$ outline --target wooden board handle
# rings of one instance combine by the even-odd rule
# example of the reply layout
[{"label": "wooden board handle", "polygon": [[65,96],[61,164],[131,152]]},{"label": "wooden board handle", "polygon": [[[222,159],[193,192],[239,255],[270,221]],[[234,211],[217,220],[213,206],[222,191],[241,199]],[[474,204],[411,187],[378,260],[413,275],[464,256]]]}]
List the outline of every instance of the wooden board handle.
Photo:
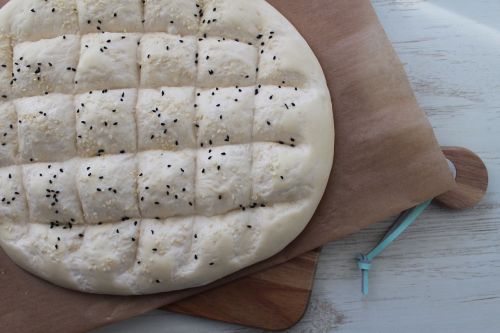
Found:
[{"label": "wooden board handle", "polygon": [[443,147],[443,152],[449,161],[454,164],[456,171],[456,185],[452,190],[441,195],[435,198],[435,201],[446,207],[453,209],[464,209],[472,207],[479,203],[486,193],[488,186],[488,172],[486,167],[481,158],[471,151],[465,148],[459,147]]}]

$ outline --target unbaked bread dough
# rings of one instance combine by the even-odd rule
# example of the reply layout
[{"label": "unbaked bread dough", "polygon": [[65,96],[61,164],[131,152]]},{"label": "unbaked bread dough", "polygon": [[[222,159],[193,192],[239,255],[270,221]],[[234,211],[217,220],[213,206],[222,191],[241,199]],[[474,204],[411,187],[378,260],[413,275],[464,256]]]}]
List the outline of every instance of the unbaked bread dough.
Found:
[{"label": "unbaked bread dough", "polygon": [[204,285],[276,254],[294,239],[309,222],[323,194],[332,167],[334,134],[331,100],[322,70],[310,47],[289,22],[264,0],[11,0],[0,12],[0,245],[17,264],[36,275],[61,286],[86,292],[123,295],[156,293]]}]

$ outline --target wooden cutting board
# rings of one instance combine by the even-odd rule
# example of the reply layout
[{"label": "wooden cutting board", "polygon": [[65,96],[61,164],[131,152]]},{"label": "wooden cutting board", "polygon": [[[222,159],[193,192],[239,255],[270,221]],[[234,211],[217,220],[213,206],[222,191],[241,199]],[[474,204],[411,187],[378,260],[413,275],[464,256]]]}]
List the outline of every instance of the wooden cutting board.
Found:
[{"label": "wooden cutting board", "polygon": [[[293,259],[283,264],[236,281],[223,286],[163,308],[169,311],[269,330],[284,330],[294,325],[300,320],[307,308],[312,289],[316,268],[318,262],[320,250],[318,249]],[[469,150],[457,147],[444,147],[443,152],[456,168],[456,185],[452,190],[436,198],[436,202],[450,209],[462,209],[469,208],[477,204],[486,193],[488,185],[488,172],[482,160],[475,154]]]},{"label": "wooden cutting board", "polygon": [[222,321],[269,330],[283,330],[292,326],[300,320],[307,308],[313,285],[314,278],[320,251],[319,249],[307,253],[278,266],[244,278],[207,292],[168,306],[162,309],[179,313],[198,316],[216,320]]}]

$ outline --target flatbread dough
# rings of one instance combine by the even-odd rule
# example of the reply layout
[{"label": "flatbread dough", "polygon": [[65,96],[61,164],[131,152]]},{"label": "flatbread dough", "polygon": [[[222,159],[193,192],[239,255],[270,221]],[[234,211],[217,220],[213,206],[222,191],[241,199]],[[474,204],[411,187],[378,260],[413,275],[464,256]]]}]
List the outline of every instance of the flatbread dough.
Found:
[{"label": "flatbread dough", "polygon": [[125,295],[158,293],[203,285],[274,255],[295,239],[311,219],[326,186],[333,162],[334,131],[331,100],[322,69],[309,46],[289,22],[264,0],[11,0],[0,12],[0,245],[17,264],[36,275],[61,286],[86,292]]}]

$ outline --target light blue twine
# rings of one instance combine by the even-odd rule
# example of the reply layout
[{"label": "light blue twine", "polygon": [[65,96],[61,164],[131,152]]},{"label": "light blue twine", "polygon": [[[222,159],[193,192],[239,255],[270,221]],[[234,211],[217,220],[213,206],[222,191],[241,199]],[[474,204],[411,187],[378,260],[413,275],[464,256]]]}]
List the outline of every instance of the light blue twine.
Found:
[{"label": "light blue twine", "polygon": [[372,266],[373,259],[377,256],[394,241],[420,216],[427,207],[431,204],[432,200],[430,200],[402,213],[390,229],[376,247],[371,250],[368,254],[364,255],[362,254],[358,256],[358,267],[362,273],[362,293],[367,296],[368,292],[368,273]]}]

